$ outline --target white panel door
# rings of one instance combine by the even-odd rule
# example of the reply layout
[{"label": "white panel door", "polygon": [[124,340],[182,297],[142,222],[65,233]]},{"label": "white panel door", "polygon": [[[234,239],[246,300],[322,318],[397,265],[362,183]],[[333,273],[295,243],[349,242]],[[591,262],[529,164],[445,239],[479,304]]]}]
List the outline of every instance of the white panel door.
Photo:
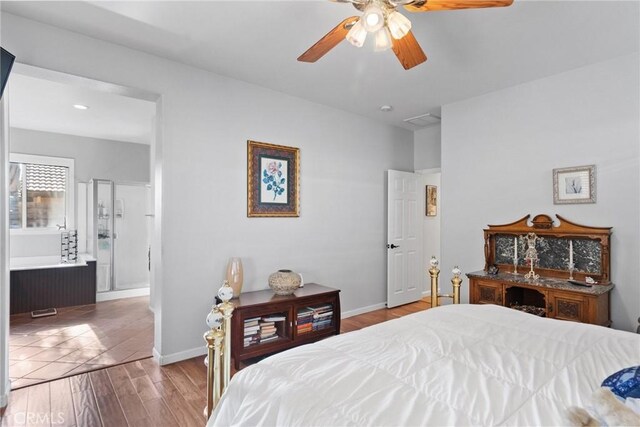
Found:
[{"label": "white panel door", "polygon": [[420,183],[420,175],[412,173],[388,170],[388,219],[387,242],[387,306],[392,307],[416,301],[421,298],[422,264],[422,233],[421,198],[423,194]]}]

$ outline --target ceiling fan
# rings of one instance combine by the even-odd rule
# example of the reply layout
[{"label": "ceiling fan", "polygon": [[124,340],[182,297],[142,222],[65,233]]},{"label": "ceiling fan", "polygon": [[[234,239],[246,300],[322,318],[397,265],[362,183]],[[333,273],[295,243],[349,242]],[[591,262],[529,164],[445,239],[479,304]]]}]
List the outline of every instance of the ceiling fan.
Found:
[{"label": "ceiling fan", "polygon": [[331,0],[342,3],[350,3],[363,14],[359,16],[352,16],[344,20],[299,57],[297,61],[314,63],[346,38],[353,46],[362,47],[368,34],[372,33],[375,38],[375,51],[382,51],[391,48],[406,71],[426,61],[427,57],[411,32],[411,22],[396,10],[400,6],[411,12],[421,12],[475,8],[504,7],[512,4],[514,0]]}]

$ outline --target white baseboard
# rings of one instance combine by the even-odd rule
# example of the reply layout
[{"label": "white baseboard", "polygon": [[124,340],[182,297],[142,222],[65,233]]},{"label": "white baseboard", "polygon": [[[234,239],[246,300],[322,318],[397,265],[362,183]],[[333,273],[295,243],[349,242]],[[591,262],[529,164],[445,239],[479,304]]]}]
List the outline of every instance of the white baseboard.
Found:
[{"label": "white baseboard", "polygon": [[150,287],[145,288],[129,289],[125,290],[113,291],[101,292],[96,294],[96,301],[99,302],[132,297],[146,296],[150,295]]},{"label": "white baseboard", "polygon": [[345,311],[341,313],[341,317],[342,319],[347,318],[361,314],[384,308],[386,307],[386,303],[379,303],[372,305],[368,306],[359,308],[353,310]]},{"label": "white baseboard", "polygon": [[204,356],[207,352],[206,348],[203,344],[203,346],[167,355],[160,355],[154,347],[153,350],[153,356],[157,363],[162,366],[170,364],[200,356]]}]

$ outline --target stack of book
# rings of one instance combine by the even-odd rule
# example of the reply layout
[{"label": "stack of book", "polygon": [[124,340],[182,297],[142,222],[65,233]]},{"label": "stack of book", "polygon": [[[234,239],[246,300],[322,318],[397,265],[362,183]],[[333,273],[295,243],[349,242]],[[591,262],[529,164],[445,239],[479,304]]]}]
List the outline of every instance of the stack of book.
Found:
[{"label": "stack of book", "polygon": [[312,308],[308,307],[304,307],[299,310],[297,314],[297,333],[301,334],[313,331],[312,325],[313,321],[313,316],[314,312]]},{"label": "stack of book", "polygon": [[275,322],[267,317],[260,319],[260,343],[264,343],[276,340],[279,338],[277,334],[277,330],[275,324]]},{"label": "stack of book", "polygon": [[333,312],[333,308],[331,304],[326,304],[321,306],[313,308],[313,312],[312,331],[321,330],[330,327],[332,320]]},{"label": "stack of book", "polygon": [[260,337],[259,330],[260,332],[260,326],[259,322],[261,318],[257,316],[257,318],[244,319],[244,347],[247,347],[259,343]]}]

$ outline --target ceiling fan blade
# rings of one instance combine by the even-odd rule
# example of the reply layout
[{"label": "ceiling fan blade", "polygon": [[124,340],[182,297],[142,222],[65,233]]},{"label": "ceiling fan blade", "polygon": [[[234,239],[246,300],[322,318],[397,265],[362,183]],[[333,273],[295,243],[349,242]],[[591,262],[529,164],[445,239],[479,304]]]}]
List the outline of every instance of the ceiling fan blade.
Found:
[{"label": "ceiling fan blade", "polygon": [[411,31],[409,31],[404,37],[398,40],[392,38],[392,49],[405,70],[410,69],[426,61],[427,57],[418,43]]},{"label": "ceiling fan blade", "polygon": [[355,15],[344,20],[323,37],[297,59],[297,61],[314,63],[341,42],[345,37],[351,28],[360,18]]},{"label": "ceiling fan blade", "polygon": [[421,1],[416,1],[415,3],[406,5],[403,7],[412,12],[422,12],[444,10],[450,10],[476,8],[504,7],[509,6],[513,3],[513,0],[425,0]]}]

